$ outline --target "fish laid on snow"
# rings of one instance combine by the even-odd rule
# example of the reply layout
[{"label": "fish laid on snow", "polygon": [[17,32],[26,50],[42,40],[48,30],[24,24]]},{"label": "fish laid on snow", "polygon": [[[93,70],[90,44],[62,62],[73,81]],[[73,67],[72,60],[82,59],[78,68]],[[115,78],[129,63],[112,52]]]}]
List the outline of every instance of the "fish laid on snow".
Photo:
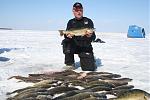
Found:
[{"label": "fish laid on snow", "polygon": [[150,94],[142,90],[138,89],[132,89],[134,90],[130,90],[126,92],[125,92],[118,96],[118,98],[110,99],[111,100],[150,100]]},{"label": "fish laid on snow", "polygon": [[80,29],[65,30],[58,30],[60,34],[60,36],[64,36],[62,35],[67,34],[65,35],[70,34],[73,36],[84,36],[86,33],[87,32],[93,33],[95,30],[95,28],[82,28]]}]

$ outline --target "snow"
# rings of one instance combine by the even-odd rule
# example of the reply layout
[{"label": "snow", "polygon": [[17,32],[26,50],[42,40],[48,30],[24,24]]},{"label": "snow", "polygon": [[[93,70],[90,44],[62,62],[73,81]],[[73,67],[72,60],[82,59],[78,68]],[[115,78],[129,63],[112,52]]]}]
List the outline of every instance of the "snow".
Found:
[{"label": "snow", "polygon": [[[61,71],[64,64],[64,55],[62,51],[61,40],[62,42],[63,37],[60,37],[58,31],[42,31],[22,30],[0,30],[0,58],[8,58],[7,61],[0,61],[0,96],[2,100],[6,100],[6,93],[21,88],[32,85],[31,83],[18,82],[16,79],[7,79],[11,77],[11,76],[18,75],[26,76],[30,73],[40,73],[52,71]],[[100,38],[107,43],[92,43],[94,50],[95,59],[98,66],[97,71],[101,71],[110,72],[117,74],[119,74],[123,77],[128,77],[134,80],[129,84],[133,84],[137,88],[144,90],[150,93],[150,61],[149,36],[147,34],[146,38],[127,38],[127,33],[114,33],[96,32],[97,38]],[[77,55],[75,55],[76,65],[79,66],[79,59]],[[81,71],[80,67],[75,71]]]}]

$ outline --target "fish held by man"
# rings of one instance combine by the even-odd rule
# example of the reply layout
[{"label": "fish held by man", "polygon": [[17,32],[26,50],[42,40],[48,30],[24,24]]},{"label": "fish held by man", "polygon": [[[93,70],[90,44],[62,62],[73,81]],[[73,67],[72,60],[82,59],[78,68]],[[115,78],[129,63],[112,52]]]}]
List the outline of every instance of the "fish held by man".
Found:
[{"label": "fish held by man", "polygon": [[78,29],[66,30],[58,30],[60,34],[60,36],[62,36],[66,34],[67,36],[69,34],[73,36],[82,36],[86,35],[86,32],[93,33],[95,30],[95,28],[80,28],[82,29]]}]

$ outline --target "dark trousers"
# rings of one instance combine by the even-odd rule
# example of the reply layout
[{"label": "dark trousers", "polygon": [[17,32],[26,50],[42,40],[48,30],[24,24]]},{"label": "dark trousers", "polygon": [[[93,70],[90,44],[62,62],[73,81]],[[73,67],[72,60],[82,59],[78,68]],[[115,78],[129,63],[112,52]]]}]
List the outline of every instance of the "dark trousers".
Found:
[{"label": "dark trousers", "polygon": [[83,71],[94,71],[96,70],[96,66],[94,57],[93,50],[92,46],[90,45],[86,47],[81,47],[76,45],[72,43],[73,44],[69,43],[65,43],[61,45],[63,45],[63,52],[65,55],[65,63],[66,65],[70,65],[74,64],[75,60],[74,59],[74,54],[78,54],[78,55],[80,59],[80,65]]},{"label": "dark trousers", "polygon": [[[96,66],[94,57],[93,53],[83,52],[79,53],[78,55],[80,59],[80,65],[82,70],[85,71],[95,71],[96,70]],[[74,54],[67,53],[69,54],[65,54],[65,64],[70,65],[74,63]]]},{"label": "dark trousers", "polygon": [[79,44],[82,44],[82,43],[80,43],[77,45],[76,41],[72,40],[70,41],[66,39],[65,38],[62,42],[63,50],[64,55],[65,53],[65,63],[66,65],[70,65],[74,64],[75,60],[74,59],[74,54],[78,54],[78,55],[80,59],[80,65],[83,71],[95,71],[97,67],[96,66],[94,57],[92,45],[88,43],[85,43],[83,42],[83,46],[81,45],[79,47]]},{"label": "dark trousers", "polygon": [[70,65],[74,64],[75,60],[74,59],[74,54],[70,53],[66,53],[65,56],[65,63],[66,65]]}]

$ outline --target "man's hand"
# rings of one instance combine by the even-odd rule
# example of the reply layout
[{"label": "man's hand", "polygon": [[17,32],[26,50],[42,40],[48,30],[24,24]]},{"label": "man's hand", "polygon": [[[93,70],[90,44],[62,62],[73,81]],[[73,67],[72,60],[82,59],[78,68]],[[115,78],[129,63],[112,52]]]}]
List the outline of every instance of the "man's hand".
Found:
[{"label": "man's hand", "polygon": [[87,37],[91,37],[92,35],[94,33],[89,30],[88,29],[85,33],[85,34]]},{"label": "man's hand", "polygon": [[69,33],[65,35],[69,38],[73,38],[71,37],[75,36],[70,33]]}]

